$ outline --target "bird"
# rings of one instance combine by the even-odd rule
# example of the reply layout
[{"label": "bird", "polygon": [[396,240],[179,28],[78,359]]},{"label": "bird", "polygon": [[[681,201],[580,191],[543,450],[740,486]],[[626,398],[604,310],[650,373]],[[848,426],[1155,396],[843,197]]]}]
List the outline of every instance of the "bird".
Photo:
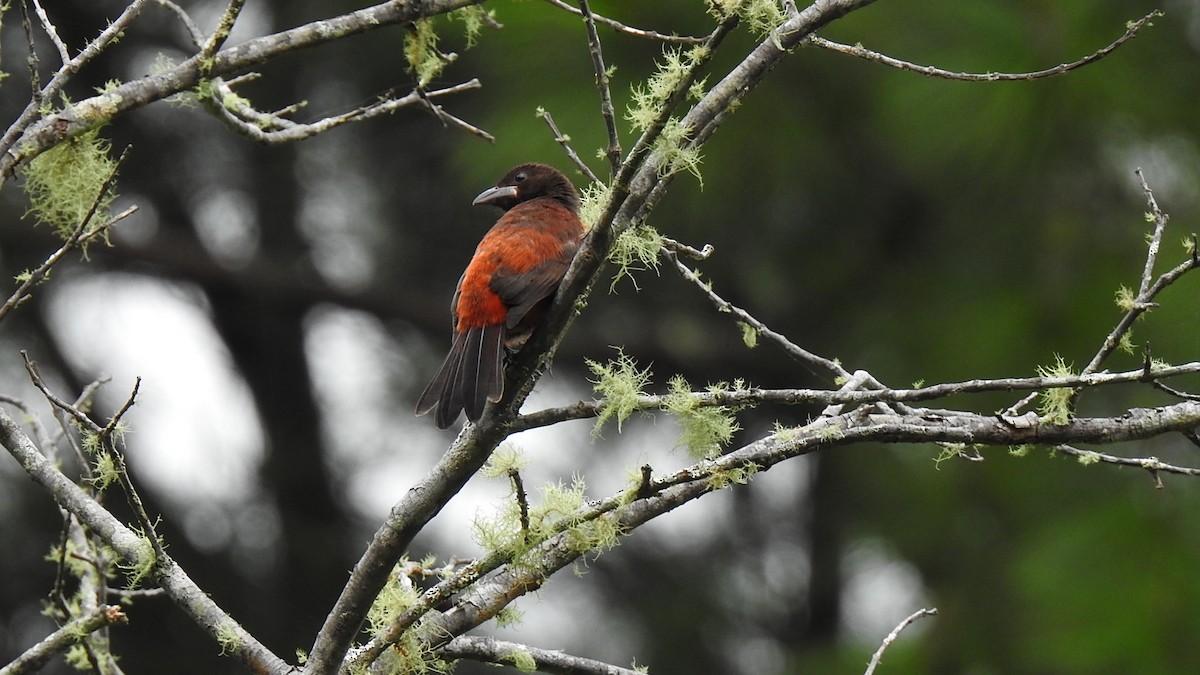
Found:
[{"label": "bird", "polygon": [[419,416],[435,410],[434,421],[439,430],[450,426],[462,410],[471,422],[479,421],[487,401],[499,402],[505,389],[504,362],[506,353],[515,353],[526,343],[548,308],[578,249],[586,228],[579,219],[579,196],[572,182],[558,169],[542,163],[525,163],[512,168],[496,185],[481,192],[471,204],[497,206],[505,212],[482,238],[456,287],[451,305],[452,323],[452,346],[439,370],[419,398],[414,412]]}]

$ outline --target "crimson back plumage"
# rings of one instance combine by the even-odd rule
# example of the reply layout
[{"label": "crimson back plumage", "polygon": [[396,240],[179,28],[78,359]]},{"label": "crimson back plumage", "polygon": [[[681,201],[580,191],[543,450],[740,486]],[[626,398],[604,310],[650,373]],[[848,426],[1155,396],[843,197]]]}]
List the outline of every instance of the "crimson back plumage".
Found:
[{"label": "crimson back plumage", "polygon": [[504,390],[504,355],[523,346],[551,300],[577,251],[584,229],[578,217],[578,196],[572,184],[560,171],[543,164],[523,164],[511,170],[497,185],[481,193],[472,203],[498,206],[506,211],[481,241],[458,284],[452,304],[453,328],[451,349],[438,372],[417,401],[416,414],[421,415],[435,409],[435,425],[446,429],[463,410],[470,421],[478,421],[488,401],[500,401]]}]

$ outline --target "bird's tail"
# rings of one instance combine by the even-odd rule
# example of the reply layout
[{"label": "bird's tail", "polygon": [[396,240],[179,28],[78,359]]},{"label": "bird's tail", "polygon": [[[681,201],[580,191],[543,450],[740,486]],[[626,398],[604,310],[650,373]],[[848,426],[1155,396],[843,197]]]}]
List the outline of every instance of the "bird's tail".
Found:
[{"label": "bird's tail", "polygon": [[460,410],[464,410],[471,421],[478,421],[487,401],[498,401],[504,392],[503,359],[504,325],[497,325],[471,328],[465,332],[456,332],[450,351],[438,372],[418,399],[415,411],[418,416],[436,409],[435,422],[438,428],[447,428],[453,423]]}]

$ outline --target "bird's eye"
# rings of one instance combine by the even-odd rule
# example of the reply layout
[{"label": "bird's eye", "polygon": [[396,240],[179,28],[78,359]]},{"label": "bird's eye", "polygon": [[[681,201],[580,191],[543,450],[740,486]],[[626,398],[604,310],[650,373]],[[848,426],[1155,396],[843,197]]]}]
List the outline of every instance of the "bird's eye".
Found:
[{"label": "bird's eye", "polygon": [[528,176],[523,172],[518,172],[514,177],[514,181],[519,183],[524,181]]}]

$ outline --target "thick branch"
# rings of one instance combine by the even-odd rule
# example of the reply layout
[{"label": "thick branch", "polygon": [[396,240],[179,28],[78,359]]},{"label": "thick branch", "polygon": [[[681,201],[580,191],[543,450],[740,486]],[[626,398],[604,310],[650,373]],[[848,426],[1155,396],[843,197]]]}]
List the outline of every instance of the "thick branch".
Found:
[{"label": "thick branch", "polygon": [[215,53],[210,60],[197,55],[170,69],[129,82],[77,103],[56,114],[45,117],[30,125],[19,135],[0,139],[0,181],[7,180],[16,168],[64,139],[72,137],[107,121],[116,115],[193,88],[205,77],[214,77],[239,72],[290,51],[324,44],[347,36],[448,12],[468,5],[477,4],[483,0],[428,0],[424,2],[386,2],[328,19],[320,20],[278,33],[253,39]]},{"label": "thick branch", "polygon": [[5,411],[0,410],[0,442],[17,460],[29,476],[45,488],[60,506],[73,514],[106,543],[129,565],[135,567],[153,566],[155,580],[180,608],[216,640],[218,634],[229,651],[255,673],[281,675],[294,670],[241,627],[195,584],[174,560],[165,555],[155,558],[154,550],[143,538],[122,523],[50,463]]},{"label": "thick branch", "polygon": [[[1099,386],[1136,382],[1153,382],[1163,378],[1200,373],[1200,361],[1147,371],[1143,369],[1114,373],[1096,373],[1065,377],[1040,377],[981,379],[945,383],[910,389],[782,389],[776,390],[750,389],[719,391],[697,391],[692,393],[696,405],[703,407],[721,406],[734,407],[767,404],[790,405],[813,404],[829,405],[842,404],[867,404],[881,402],[913,402],[933,400],[955,395],[1005,391],[1019,391]],[[583,401],[569,406],[547,409],[520,416],[513,424],[513,433],[569,420],[590,418],[598,415],[606,401]],[[639,396],[635,410],[658,410],[665,405],[669,397],[660,395]]]},{"label": "thick branch", "polygon": [[[1174,431],[1186,431],[1200,425],[1200,402],[1187,402],[1160,408],[1131,410],[1117,418],[1078,418],[1065,425],[1044,424],[1032,414],[1013,420],[967,413],[868,414],[858,410],[831,417],[822,417],[808,425],[775,433],[712,460],[706,460],[654,482],[630,502],[626,492],[602,500],[571,520],[575,524],[603,517],[612,518],[623,533],[719,488],[714,476],[752,466],[762,472],[783,461],[821,449],[864,442],[905,443],[954,443],[1002,446],[1029,444],[1057,445],[1072,442],[1109,443],[1143,439]],[[587,553],[572,546],[572,533],[568,530],[541,543],[533,557],[524,557],[520,565],[506,567],[462,593],[452,610],[428,619],[438,629],[432,632],[446,642],[490,619],[515,599],[539,588],[551,574]],[[1151,465],[1136,464],[1151,471],[1168,471],[1160,461]],[[1200,470],[1173,467],[1188,475],[1200,475]]]}]

